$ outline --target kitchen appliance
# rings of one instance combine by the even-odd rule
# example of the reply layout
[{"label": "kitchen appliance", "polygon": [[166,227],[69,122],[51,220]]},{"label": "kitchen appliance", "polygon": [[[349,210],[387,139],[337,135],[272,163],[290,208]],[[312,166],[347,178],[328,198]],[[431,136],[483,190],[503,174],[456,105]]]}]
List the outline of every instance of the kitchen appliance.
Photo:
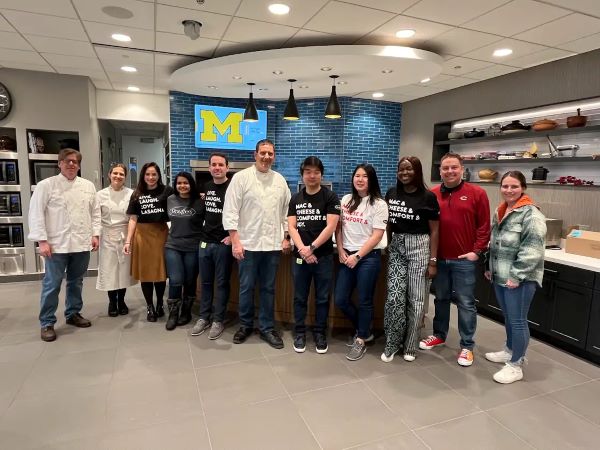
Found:
[{"label": "kitchen appliance", "polygon": [[562,236],[562,232],[563,220],[561,219],[546,218],[546,226],[547,230],[546,237],[546,248],[560,248],[560,245]]},{"label": "kitchen appliance", "polygon": [[550,173],[548,169],[542,166],[540,166],[532,170],[532,182],[542,183],[546,181],[547,179],[547,174]]},{"label": "kitchen appliance", "polygon": [[[205,193],[206,191],[204,186],[207,182],[212,181],[212,177],[209,171],[209,161],[205,160],[190,160],[190,164],[196,183],[199,193]],[[241,162],[229,161],[228,168],[228,178],[230,179],[238,172],[248,167],[250,167],[255,163],[251,162]]]},{"label": "kitchen appliance", "polygon": [[24,233],[23,224],[0,223],[0,248],[24,247]]},{"label": "kitchen appliance", "polygon": [[15,185],[19,184],[18,173],[18,165],[16,160],[0,160],[0,185]]},{"label": "kitchen appliance", "polygon": [[4,248],[0,249],[0,276],[11,275],[17,275],[25,273],[25,247],[19,248]]},{"label": "kitchen appliance", "polygon": [[22,213],[20,193],[16,192],[0,192],[0,216],[21,216]]},{"label": "kitchen appliance", "polygon": [[581,111],[578,107],[577,111],[577,115],[573,116],[567,117],[567,127],[569,128],[578,127],[582,127],[586,125],[587,121],[587,116],[583,116],[581,115]]},{"label": "kitchen appliance", "polygon": [[478,130],[475,128],[474,128],[470,131],[468,131],[464,133],[464,138],[472,138],[481,137],[485,136],[485,132],[482,130]]},{"label": "kitchen appliance", "polygon": [[40,161],[34,160],[31,161],[32,169],[32,184],[37,184],[41,181],[45,179],[60,174],[60,169],[58,166],[56,161]]},{"label": "kitchen appliance", "polygon": [[[556,146],[550,138],[549,136],[546,136],[549,144],[550,157],[563,157],[565,156],[576,157],[576,154],[580,147],[576,144],[566,145],[562,145]],[[565,154],[564,152],[569,152],[567,151],[571,151],[570,155]]]}]

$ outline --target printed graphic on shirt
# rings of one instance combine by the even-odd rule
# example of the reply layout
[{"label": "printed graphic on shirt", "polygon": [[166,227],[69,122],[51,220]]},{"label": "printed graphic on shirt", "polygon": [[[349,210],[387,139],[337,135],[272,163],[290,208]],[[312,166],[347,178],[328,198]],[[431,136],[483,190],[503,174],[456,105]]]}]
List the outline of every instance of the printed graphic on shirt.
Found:
[{"label": "printed graphic on shirt", "polygon": [[399,223],[399,219],[402,219],[412,221],[418,221],[421,219],[419,214],[415,211],[409,206],[407,206],[405,201],[401,200],[389,199],[388,201],[389,213],[389,219],[390,223],[394,224]]},{"label": "printed graphic on shirt", "polygon": [[193,216],[198,212],[193,208],[185,206],[177,206],[170,208],[168,212],[170,217],[191,217]]},{"label": "printed graphic on shirt", "polygon": [[147,215],[151,214],[164,213],[164,208],[159,204],[161,203],[160,199],[154,196],[150,195],[141,195],[139,198],[140,211],[140,215]]},{"label": "printed graphic on shirt", "polygon": [[205,204],[206,212],[213,213],[222,214],[223,203],[224,201],[224,196],[222,192],[220,196],[215,190],[210,190],[206,192],[204,200]]},{"label": "printed graphic on shirt", "polygon": [[349,204],[346,204],[341,207],[343,212],[342,217],[343,222],[360,223],[360,224],[369,225],[369,218],[365,215],[364,211],[360,211],[357,209],[352,212],[349,211]]}]

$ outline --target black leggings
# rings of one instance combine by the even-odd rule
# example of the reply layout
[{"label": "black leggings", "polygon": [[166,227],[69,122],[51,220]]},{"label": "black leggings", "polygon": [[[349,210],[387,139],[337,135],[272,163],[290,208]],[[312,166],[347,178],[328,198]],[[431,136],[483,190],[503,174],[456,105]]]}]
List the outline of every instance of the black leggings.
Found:
[{"label": "black leggings", "polygon": [[166,281],[159,282],[141,282],[141,288],[147,305],[153,305],[153,290],[155,290],[157,299],[157,305],[161,305],[163,302],[164,293],[166,288]]},{"label": "black leggings", "polygon": [[126,292],[126,288],[121,288],[123,289],[120,289],[108,291],[108,296],[110,301],[114,301],[115,302],[119,301],[123,302],[125,297]]}]

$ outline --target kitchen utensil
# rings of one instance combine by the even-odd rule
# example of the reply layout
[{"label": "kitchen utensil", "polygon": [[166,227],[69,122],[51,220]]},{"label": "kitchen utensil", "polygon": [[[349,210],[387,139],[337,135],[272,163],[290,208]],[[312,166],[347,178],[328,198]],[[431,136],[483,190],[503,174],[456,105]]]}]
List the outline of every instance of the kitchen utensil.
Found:
[{"label": "kitchen utensil", "polygon": [[[552,141],[549,136],[546,136],[549,143],[549,148],[551,157],[562,157],[566,156],[575,157],[577,152],[580,147],[576,144],[566,145],[562,145],[556,146]],[[571,151],[570,155],[565,154],[564,152],[569,152],[567,151]]]},{"label": "kitchen utensil", "polygon": [[532,128],[533,130],[538,131],[546,131],[554,129],[558,127],[558,122],[548,119],[543,119],[537,121],[533,123]]},{"label": "kitchen utensil", "polygon": [[448,133],[448,139],[451,140],[459,139],[463,138],[463,132],[457,132],[456,131]]},{"label": "kitchen utensil", "polygon": [[542,166],[533,169],[532,172],[532,182],[545,182],[547,179],[547,174],[550,173],[548,169]]},{"label": "kitchen utensil", "polygon": [[498,172],[492,169],[488,168],[484,168],[484,169],[479,170],[478,174],[480,181],[487,182],[494,182],[498,175]]},{"label": "kitchen utensil", "polygon": [[527,126],[523,124],[518,120],[513,120],[512,122],[502,127],[502,131],[506,133],[515,132],[521,132],[529,130],[532,126]]},{"label": "kitchen utensil", "polygon": [[14,151],[17,149],[16,145],[16,141],[9,136],[5,135],[1,135],[3,136],[0,136],[0,150],[9,151]]},{"label": "kitchen utensil", "polygon": [[578,127],[582,127],[586,125],[587,121],[587,116],[582,116],[580,112],[581,112],[579,107],[577,110],[577,114],[578,115],[574,116],[567,117],[567,127],[569,128]]},{"label": "kitchen utensil", "polygon": [[485,136],[485,132],[482,130],[478,130],[475,128],[474,128],[470,131],[468,131],[464,133],[464,138],[472,138],[481,137]]}]

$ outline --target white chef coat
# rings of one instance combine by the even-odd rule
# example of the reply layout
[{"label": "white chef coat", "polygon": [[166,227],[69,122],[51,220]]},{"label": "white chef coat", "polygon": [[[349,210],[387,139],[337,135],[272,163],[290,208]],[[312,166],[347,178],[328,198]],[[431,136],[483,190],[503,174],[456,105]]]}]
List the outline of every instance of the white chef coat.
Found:
[{"label": "white chef coat", "polygon": [[40,181],[36,186],[31,199],[29,213],[29,233],[28,238],[33,241],[48,241],[53,253],[69,253],[89,251],[92,249],[91,241],[93,236],[99,236],[101,231],[100,209],[95,200],[96,189],[93,183],[85,179],[78,177],[71,181],[61,174]]},{"label": "white chef coat", "polygon": [[101,221],[102,225],[99,252],[98,276],[96,286],[97,290],[108,291],[125,288],[137,283],[130,275],[130,255],[125,255],[123,250],[128,228],[129,217],[126,213],[133,190],[124,186],[119,192],[109,186],[96,194],[96,200],[101,212]]},{"label": "white chef coat", "polygon": [[254,165],[235,174],[226,192],[223,210],[223,226],[225,230],[237,230],[239,234],[243,248],[250,251],[274,251],[282,249],[283,232],[287,230],[287,211],[291,194],[286,181],[282,175],[272,170],[265,173],[261,172]]}]

